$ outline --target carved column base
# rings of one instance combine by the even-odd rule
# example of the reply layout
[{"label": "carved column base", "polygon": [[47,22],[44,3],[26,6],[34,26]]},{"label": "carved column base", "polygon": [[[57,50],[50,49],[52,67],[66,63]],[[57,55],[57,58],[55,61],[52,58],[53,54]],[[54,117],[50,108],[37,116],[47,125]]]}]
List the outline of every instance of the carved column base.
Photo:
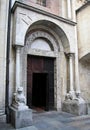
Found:
[{"label": "carved column base", "polygon": [[76,96],[75,91],[69,91],[68,96],[69,94],[72,99],[76,99]]}]

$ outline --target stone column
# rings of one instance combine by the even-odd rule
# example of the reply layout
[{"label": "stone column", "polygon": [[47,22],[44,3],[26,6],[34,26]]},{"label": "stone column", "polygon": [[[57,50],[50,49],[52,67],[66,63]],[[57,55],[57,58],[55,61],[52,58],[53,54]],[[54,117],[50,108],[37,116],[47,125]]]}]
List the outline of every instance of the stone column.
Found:
[{"label": "stone column", "polygon": [[17,91],[17,90],[20,86],[20,47],[18,45],[16,48],[16,86],[15,91]]},{"label": "stone column", "polygon": [[76,51],[75,56],[75,85],[76,93],[79,94],[81,93],[79,79],[79,61],[78,56],[79,58],[78,53],[78,48],[77,35],[77,28],[75,26],[75,41],[76,39],[75,44],[76,42],[75,47],[75,53]]},{"label": "stone column", "polygon": [[73,72],[73,53],[69,53],[68,55],[69,59],[69,67],[70,73],[69,71],[70,75],[70,89],[69,93],[73,95],[75,94],[74,89],[74,82],[73,75],[74,77]]},{"label": "stone column", "polygon": [[16,46],[16,83],[15,92],[13,96],[13,101],[12,106],[18,110],[27,109],[28,107],[26,105],[26,99],[23,92],[23,87],[21,87],[20,82],[21,78],[20,69],[20,53],[21,47],[20,46]]},{"label": "stone column", "polygon": [[20,46],[16,46],[16,82],[15,93],[13,94],[13,98],[12,103],[10,108],[11,118],[11,123],[16,129],[29,126],[32,125],[32,110],[28,108],[28,106],[26,104],[26,99],[23,92],[23,87],[20,86],[20,79],[21,81],[20,77],[21,73],[20,75],[20,52],[21,48]]},{"label": "stone column", "polygon": [[69,70],[70,76],[70,89],[68,94],[67,92],[67,94],[64,101],[62,106],[62,110],[69,113],[77,115],[83,115],[87,114],[87,106],[84,100],[81,98],[79,93],[75,94],[74,85],[74,80],[73,75],[74,77],[73,68],[73,55],[74,57],[73,53],[69,53],[68,55],[69,59],[69,63],[70,71]]},{"label": "stone column", "polygon": [[70,20],[71,18],[71,0],[67,0],[67,15]]}]

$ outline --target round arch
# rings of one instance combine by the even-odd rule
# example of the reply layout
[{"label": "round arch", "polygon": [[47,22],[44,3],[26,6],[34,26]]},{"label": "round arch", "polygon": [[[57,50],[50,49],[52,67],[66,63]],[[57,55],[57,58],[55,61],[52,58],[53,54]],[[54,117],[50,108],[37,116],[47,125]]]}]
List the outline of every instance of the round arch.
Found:
[{"label": "round arch", "polygon": [[[44,20],[40,20],[38,21],[37,21],[32,24],[31,25],[27,30],[25,37],[25,42],[23,43],[26,43],[27,36],[28,37],[33,34],[33,32],[41,31],[48,34],[48,38],[49,36],[53,37],[51,38],[54,39],[54,43],[55,41],[57,45],[56,46],[58,47],[58,51],[60,51],[60,44],[61,42],[64,50],[64,52],[68,53],[69,51],[70,53],[70,48],[69,41],[65,33],[62,28],[57,25],[54,23],[50,21]],[[46,38],[46,39],[50,41],[50,39]],[[45,36],[44,34],[43,39]],[[43,36],[43,33],[42,34]],[[35,37],[34,38],[35,40]]]}]

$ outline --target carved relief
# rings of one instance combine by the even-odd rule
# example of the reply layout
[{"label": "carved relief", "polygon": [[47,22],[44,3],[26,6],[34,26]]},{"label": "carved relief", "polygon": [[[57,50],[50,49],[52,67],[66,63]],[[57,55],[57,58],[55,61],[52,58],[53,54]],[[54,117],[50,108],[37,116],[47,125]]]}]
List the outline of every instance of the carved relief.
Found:
[{"label": "carved relief", "polygon": [[26,50],[31,47],[31,45],[35,39],[39,38],[43,38],[49,41],[48,43],[50,46],[51,48],[51,46],[54,47],[50,49],[53,51],[58,52],[58,47],[56,42],[54,38],[49,34],[45,32],[41,31],[35,31],[37,32],[33,32],[30,36],[27,37],[26,41],[25,50]]},{"label": "carved relief", "polygon": [[32,23],[32,18],[28,15],[24,13],[19,13],[21,22],[22,22],[27,25],[30,25],[31,21]]}]

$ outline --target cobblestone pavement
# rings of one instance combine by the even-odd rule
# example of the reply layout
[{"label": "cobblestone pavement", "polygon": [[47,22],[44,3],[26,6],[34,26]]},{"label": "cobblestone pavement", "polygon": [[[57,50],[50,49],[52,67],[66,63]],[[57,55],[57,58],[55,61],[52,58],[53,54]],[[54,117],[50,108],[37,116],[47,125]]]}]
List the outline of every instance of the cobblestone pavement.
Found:
[{"label": "cobblestone pavement", "polygon": [[[66,112],[62,112],[50,111],[52,112],[37,113],[39,114],[34,113],[33,116],[33,122],[32,126],[24,128],[18,129],[17,130],[90,130],[90,115],[84,116],[80,116],[78,117],[71,114],[65,113]],[[2,121],[0,121],[0,130],[15,130],[10,124],[7,124]]]}]

